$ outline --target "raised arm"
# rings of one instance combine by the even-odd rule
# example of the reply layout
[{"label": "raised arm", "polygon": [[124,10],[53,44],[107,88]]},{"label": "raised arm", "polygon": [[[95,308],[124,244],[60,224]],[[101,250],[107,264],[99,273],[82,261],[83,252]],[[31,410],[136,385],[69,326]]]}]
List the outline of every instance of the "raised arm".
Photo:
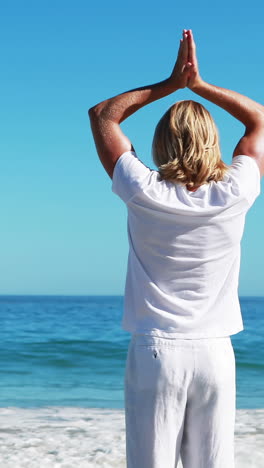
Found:
[{"label": "raised arm", "polygon": [[264,175],[264,107],[260,104],[243,95],[233,91],[215,86],[203,81],[199,74],[195,43],[193,38],[192,31],[187,31],[188,38],[189,52],[188,59],[191,63],[190,72],[190,77],[188,83],[188,87],[197,94],[224,109],[245,125],[245,133],[238,143],[234,151],[233,156],[241,154],[253,157],[256,161],[260,169],[261,175]]},{"label": "raised arm", "polygon": [[89,115],[93,134],[98,154],[105,169],[111,178],[112,177],[115,164],[119,157],[125,152],[133,149],[131,142],[123,133],[119,124],[142,107],[154,101],[164,97],[187,85],[188,80],[190,63],[188,63],[188,38],[187,31],[184,30],[180,45],[176,62],[170,77],[159,83],[135,89],[106,100],[96,105],[89,110]]}]

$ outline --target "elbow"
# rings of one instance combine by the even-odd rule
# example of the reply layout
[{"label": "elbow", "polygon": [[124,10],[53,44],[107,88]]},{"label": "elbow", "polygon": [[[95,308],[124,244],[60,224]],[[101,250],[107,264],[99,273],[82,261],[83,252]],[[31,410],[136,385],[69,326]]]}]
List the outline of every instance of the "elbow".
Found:
[{"label": "elbow", "polygon": [[93,109],[95,108],[92,107],[88,109],[88,116],[91,116],[93,113]]},{"label": "elbow", "polygon": [[258,125],[259,126],[264,127],[264,108],[262,105],[258,110],[256,117],[256,118]]},{"label": "elbow", "polygon": [[99,119],[101,117],[105,107],[104,103],[103,102],[91,107],[88,111],[89,118],[92,120],[97,119]]},{"label": "elbow", "polygon": [[88,117],[89,115],[90,120],[94,119],[94,118],[99,116],[97,108],[97,105],[94,106],[90,108],[89,107],[88,113]]},{"label": "elbow", "polygon": [[262,130],[263,132],[264,126],[264,109],[259,108],[252,114],[251,114],[247,122],[245,122],[246,131],[249,132],[257,130]]}]

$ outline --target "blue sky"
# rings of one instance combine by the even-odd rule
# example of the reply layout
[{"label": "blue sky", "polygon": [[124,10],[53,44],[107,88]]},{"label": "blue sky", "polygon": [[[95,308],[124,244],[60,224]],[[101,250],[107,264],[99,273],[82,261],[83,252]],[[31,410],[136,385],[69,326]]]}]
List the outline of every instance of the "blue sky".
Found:
[{"label": "blue sky", "polygon": [[[14,0],[1,6],[0,26],[1,50],[1,80],[0,183],[1,229],[0,259],[1,271],[0,294],[123,294],[127,253],[126,224],[126,211],[122,203],[111,191],[111,182],[101,166],[95,150],[87,116],[87,109],[101,100],[132,88],[160,81],[168,77],[175,61],[182,28],[192,28],[196,38],[201,75],[209,82],[241,92],[263,103],[263,2],[252,0],[247,8],[239,1],[226,1],[213,5],[208,1],[196,2],[192,0],[181,5],[174,1],[161,2],[145,1],[123,2],[53,1],[39,2]],[[214,116],[220,132],[223,159],[230,164],[233,149],[243,132],[243,126],[220,109],[195,97],[189,90],[184,90],[141,109],[123,124],[123,129],[132,141],[141,159],[148,165],[152,166],[150,150],[154,128],[160,117],[173,102],[182,99],[196,99],[204,103]],[[263,240],[264,236],[264,198],[262,194],[248,214],[243,242],[239,295],[264,295],[262,272],[264,262]]]}]

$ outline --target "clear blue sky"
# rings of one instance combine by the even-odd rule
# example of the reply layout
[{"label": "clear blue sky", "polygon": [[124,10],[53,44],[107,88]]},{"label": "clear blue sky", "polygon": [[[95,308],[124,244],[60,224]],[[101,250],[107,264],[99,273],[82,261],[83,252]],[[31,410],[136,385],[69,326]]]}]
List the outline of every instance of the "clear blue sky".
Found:
[{"label": "clear blue sky", "polygon": [[[87,109],[101,100],[132,88],[160,81],[168,77],[174,64],[182,28],[192,28],[196,38],[201,74],[207,80],[215,84],[237,90],[263,103],[264,53],[262,49],[264,7],[261,1],[252,1],[245,6],[243,2],[225,0],[214,5],[208,1],[174,2],[135,1],[129,3],[118,0],[113,2],[64,1],[60,0],[41,2],[13,0],[2,5],[0,18],[1,62],[0,201],[1,207],[0,280],[0,294],[123,294],[127,253],[126,224],[126,211],[121,201],[112,193],[110,180],[101,166],[95,150],[87,116]],[[239,295],[263,295],[264,240],[264,197],[262,193],[248,215],[242,248]],[[125,122],[122,128],[132,141],[141,159],[148,165],[152,166],[150,150],[154,127],[161,116],[172,103],[181,99],[198,99],[188,90],[184,90],[144,108]],[[206,103],[216,120],[220,133],[223,159],[230,164],[233,148],[243,132],[243,127],[223,111]]]}]

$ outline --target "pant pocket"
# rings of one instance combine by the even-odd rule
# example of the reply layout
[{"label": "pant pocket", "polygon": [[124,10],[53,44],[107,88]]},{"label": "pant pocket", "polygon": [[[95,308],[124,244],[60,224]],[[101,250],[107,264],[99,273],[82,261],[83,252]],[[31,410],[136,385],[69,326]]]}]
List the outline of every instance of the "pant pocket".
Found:
[{"label": "pant pocket", "polygon": [[164,377],[164,363],[163,354],[157,346],[139,346],[135,345],[130,347],[126,365],[126,385],[132,386],[135,391],[140,391],[155,390],[160,383],[160,382]]}]

